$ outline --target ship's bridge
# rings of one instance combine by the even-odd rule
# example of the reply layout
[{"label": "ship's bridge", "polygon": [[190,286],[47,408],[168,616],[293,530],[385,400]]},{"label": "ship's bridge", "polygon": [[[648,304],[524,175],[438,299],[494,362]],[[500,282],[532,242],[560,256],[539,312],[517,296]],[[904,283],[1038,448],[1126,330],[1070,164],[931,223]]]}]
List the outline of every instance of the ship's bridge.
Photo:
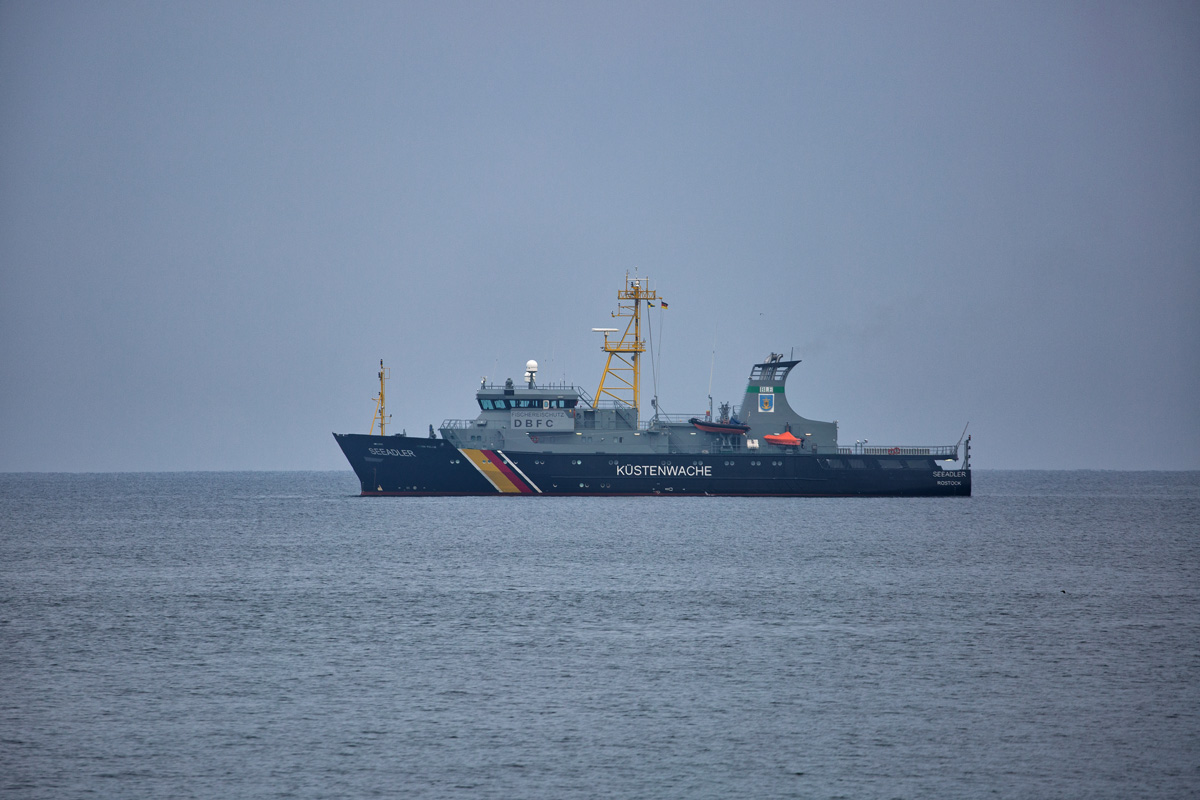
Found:
[{"label": "ship's bridge", "polygon": [[788,374],[801,360],[782,361],[782,355],[772,353],[767,361],[753,365],[749,380],[753,383],[768,383],[774,385],[784,385]]},{"label": "ship's bridge", "polygon": [[553,383],[523,387],[515,385],[510,378],[503,384],[490,384],[483,381],[475,396],[480,407],[483,411],[522,409],[571,409],[579,405],[582,399],[585,405],[588,401],[582,388],[571,384],[561,383]]}]

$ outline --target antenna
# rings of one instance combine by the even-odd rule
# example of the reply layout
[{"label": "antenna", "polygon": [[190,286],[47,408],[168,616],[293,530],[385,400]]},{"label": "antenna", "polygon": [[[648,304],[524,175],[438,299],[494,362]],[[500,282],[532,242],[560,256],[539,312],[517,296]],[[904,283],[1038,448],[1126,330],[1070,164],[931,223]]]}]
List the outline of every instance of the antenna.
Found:
[{"label": "antenna", "polygon": [[654,410],[654,417],[657,418],[659,410],[657,400],[657,382],[658,362],[655,353],[653,338],[652,323],[652,317],[647,313],[647,331],[649,343],[649,349],[651,361],[652,395],[651,405]]},{"label": "antenna", "polygon": [[715,366],[715,356],[717,341],[717,326],[714,322],[714,340],[712,352],[712,358],[710,364],[710,380],[708,389],[709,409],[709,417],[712,418],[713,403],[712,390],[713,375]]}]

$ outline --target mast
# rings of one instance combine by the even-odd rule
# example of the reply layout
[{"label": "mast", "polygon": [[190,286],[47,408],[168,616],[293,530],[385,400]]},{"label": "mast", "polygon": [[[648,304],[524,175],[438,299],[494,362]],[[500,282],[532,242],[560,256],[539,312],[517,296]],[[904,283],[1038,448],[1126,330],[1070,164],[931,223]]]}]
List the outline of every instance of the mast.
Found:
[{"label": "mast", "polygon": [[371,430],[369,435],[373,435],[374,431],[375,423],[379,422],[380,436],[386,435],[385,430],[386,424],[392,415],[386,414],[385,403],[385,382],[390,376],[390,368],[385,368],[381,358],[380,365],[380,370],[378,374],[380,382],[380,389],[378,397],[373,398],[376,402],[376,407],[375,414],[373,418]]},{"label": "mast", "polygon": [[[640,354],[646,350],[641,335],[640,320],[643,302],[649,303],[658,299],[657,293],[642,284],[648,284],[648,279],[636,277],[630,280],[626,271],[624,287],[618,292],[618,308],[612,317],[628,319],[623,334],[619,328],[592,328],[604,335],[602,350],[609,355],[595,396],[593,408],[597,408],[604,397],[635,410],[635,416],[640,420]],[[620,340],[610,339],[610,334],[622,333]]]}]

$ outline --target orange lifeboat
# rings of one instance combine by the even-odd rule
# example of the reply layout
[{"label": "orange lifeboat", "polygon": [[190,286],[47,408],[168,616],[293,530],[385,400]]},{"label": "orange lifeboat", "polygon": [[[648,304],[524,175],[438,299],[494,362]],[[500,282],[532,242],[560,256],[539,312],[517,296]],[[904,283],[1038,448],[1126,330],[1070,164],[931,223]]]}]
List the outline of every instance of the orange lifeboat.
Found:
[{"label": "orange lifeboat", "polygon": [[790,446],[794,447],[803,445],[803,440],[794,436],[788,429],[784,433],[778,434],[772,434],[764,435],[763,439],[768,443],[783,446]]}]

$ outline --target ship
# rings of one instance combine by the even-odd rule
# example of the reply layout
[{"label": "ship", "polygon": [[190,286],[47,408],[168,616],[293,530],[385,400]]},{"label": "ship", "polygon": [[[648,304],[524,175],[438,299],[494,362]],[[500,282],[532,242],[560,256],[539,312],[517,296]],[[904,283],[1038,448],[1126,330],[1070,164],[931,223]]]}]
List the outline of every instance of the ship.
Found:
[{"label": "ship", "polygon": [[736,496],[785,497],[965,497],[971,494],[970,439],[965,430],[955,445],[875,445],[865,438],[844,446],[838,440],[838,423],[807,419],[792,408],[785,385],[801,361],[773,352],[751,367],[740,407],[725,403],[702,414],[669,415],[661,412],[655,397],[648,419],[641,418],[641,363],[647,350],[642,331],[651,322],[651,309],[668,307],[647,279],[626,274],[612,318],[625,321],[624,328],[592,328],[603,335],[602,350],[607,356],[598,388],[593,394],[574,384],[537,381],[538,362],[527,361],[521,383],[481,381],[474,398],[479,413],[471,419],[447,419],[425,436],[387,433],[386,384],[391,372],[380,363],[380,389],[369,434],[332,434],[359,480],[362,496]]}]

